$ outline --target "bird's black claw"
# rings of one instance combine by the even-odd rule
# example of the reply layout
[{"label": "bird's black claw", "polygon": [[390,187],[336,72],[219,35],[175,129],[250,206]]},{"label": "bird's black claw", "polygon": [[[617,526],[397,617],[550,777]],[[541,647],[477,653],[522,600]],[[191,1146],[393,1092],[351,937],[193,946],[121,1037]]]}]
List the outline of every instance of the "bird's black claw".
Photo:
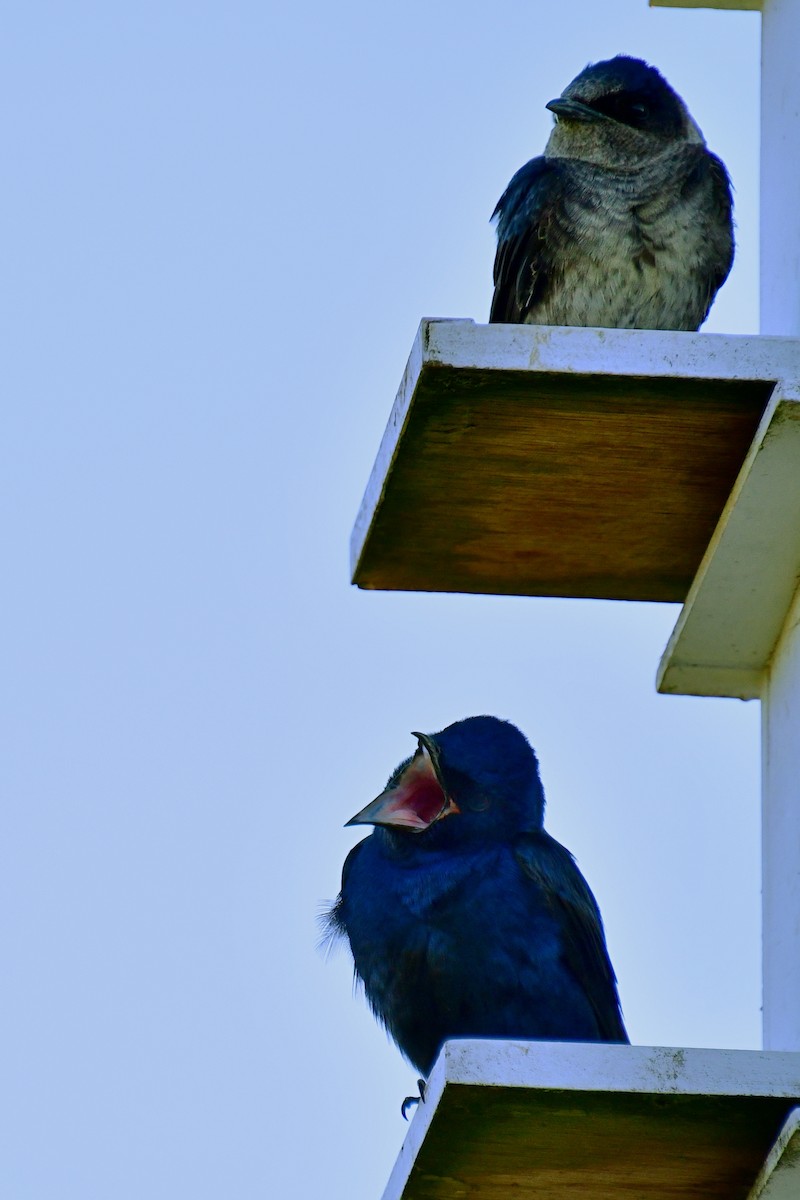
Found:
[{"label": "bird's black claw", "polygon": [[409,1096],[404,1099],[401,1106],[401,1113],[404,1120],[408,1121],[407,1109],[417,1105],[425,1100],[426,1090],[426,1084],[424,1080],[420,1078],[417,1083],[419,1094],[416,1096]]}]

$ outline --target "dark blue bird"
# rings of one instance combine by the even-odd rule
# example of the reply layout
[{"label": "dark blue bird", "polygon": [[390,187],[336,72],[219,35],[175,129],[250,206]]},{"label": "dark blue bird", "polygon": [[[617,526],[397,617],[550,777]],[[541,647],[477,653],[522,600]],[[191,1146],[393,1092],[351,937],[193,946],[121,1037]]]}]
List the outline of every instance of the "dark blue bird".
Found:
[{"label": "dark blue bird", "polygon": [[351,850],[344,864],[341,892],[328,917],[332,931],[348,938],[356,969],[373,1011],[417,1070],[427,1076],[444,1041],[451,1038],[493,1038],[628,1042],[598,906],[570,853],[543,830],[544,796],[534,752],[516,726],[487,715],[458,721],[433,736],[417,733],[418,751],[395,770],[383,792],[347,823],[375,825],[374,831]]}]

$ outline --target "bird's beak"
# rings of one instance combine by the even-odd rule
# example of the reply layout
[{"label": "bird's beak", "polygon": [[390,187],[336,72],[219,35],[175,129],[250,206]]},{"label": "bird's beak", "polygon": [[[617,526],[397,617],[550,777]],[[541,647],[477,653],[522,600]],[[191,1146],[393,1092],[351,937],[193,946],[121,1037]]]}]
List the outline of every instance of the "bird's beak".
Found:
[{"label": "bird's beak", "polygon": [[560,97],[547,103],[545,107],[560,118],[588,122],[599,121],[605,119],[603,114],[580,101],[564,97]]},{"label": "bird's beak", "polygon": [[443,817],[460,810],[446,791],[440,777],[438,747],[428,735],[414,733],[420,743],[417,752],[394,785],[388,788],[346,823],[350,825],[367,824],[403,827],[416,832],[422,832]]}]

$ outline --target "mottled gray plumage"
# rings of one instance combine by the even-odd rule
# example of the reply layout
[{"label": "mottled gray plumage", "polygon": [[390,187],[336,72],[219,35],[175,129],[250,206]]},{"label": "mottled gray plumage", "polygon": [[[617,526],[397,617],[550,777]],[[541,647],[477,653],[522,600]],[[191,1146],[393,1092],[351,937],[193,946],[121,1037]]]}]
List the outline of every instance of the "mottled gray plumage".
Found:
[{"label": "mottled gray plumage", "polygon": [[548,106],[557,118],[543,155],[530,161],[516,173],[495,208],[498,242],[494,273],[495,290],[489,319],[493,322],[659,329],[696,330],[703,321],[733,261],[732,201],[728,174],[722,162],[707,150],[703,136],[684,103],[655,69],[638,59],[622,56],[589,66]]}]

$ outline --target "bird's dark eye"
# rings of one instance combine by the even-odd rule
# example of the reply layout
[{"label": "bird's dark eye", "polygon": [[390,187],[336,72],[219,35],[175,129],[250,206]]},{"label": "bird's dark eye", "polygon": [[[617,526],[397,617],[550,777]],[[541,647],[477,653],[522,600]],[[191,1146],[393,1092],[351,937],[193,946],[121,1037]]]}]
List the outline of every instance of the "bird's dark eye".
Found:
[{"label": "bird's dark eye", "polygon": [[491,798],[484,792],[478,792],[473,792],[467,796],[463,802],[468,809],[475,812],[485,811],[491,807]]},{"label": "bird's dark eye", "polygon": [[591,106],[599,112],[635,129],[666,136],[679,133],[681,128],[681,114],[677,104],[660,103],[639,92],[618,91],[599,96],[591,101]]},{"label": "bird's dark eye", "polygon": [[644,100],[629,100],[621,99],[616,115],[618,119],[635,128],[647,128],[651,123],[652,112],[650,107]]},{"label": "bird's dark eye", "polygon": [[491,802],[489,798],[484,796],[474,803],[472,807],[474,811],[480,811],[478,812],[487,811],[491,806]]}]

